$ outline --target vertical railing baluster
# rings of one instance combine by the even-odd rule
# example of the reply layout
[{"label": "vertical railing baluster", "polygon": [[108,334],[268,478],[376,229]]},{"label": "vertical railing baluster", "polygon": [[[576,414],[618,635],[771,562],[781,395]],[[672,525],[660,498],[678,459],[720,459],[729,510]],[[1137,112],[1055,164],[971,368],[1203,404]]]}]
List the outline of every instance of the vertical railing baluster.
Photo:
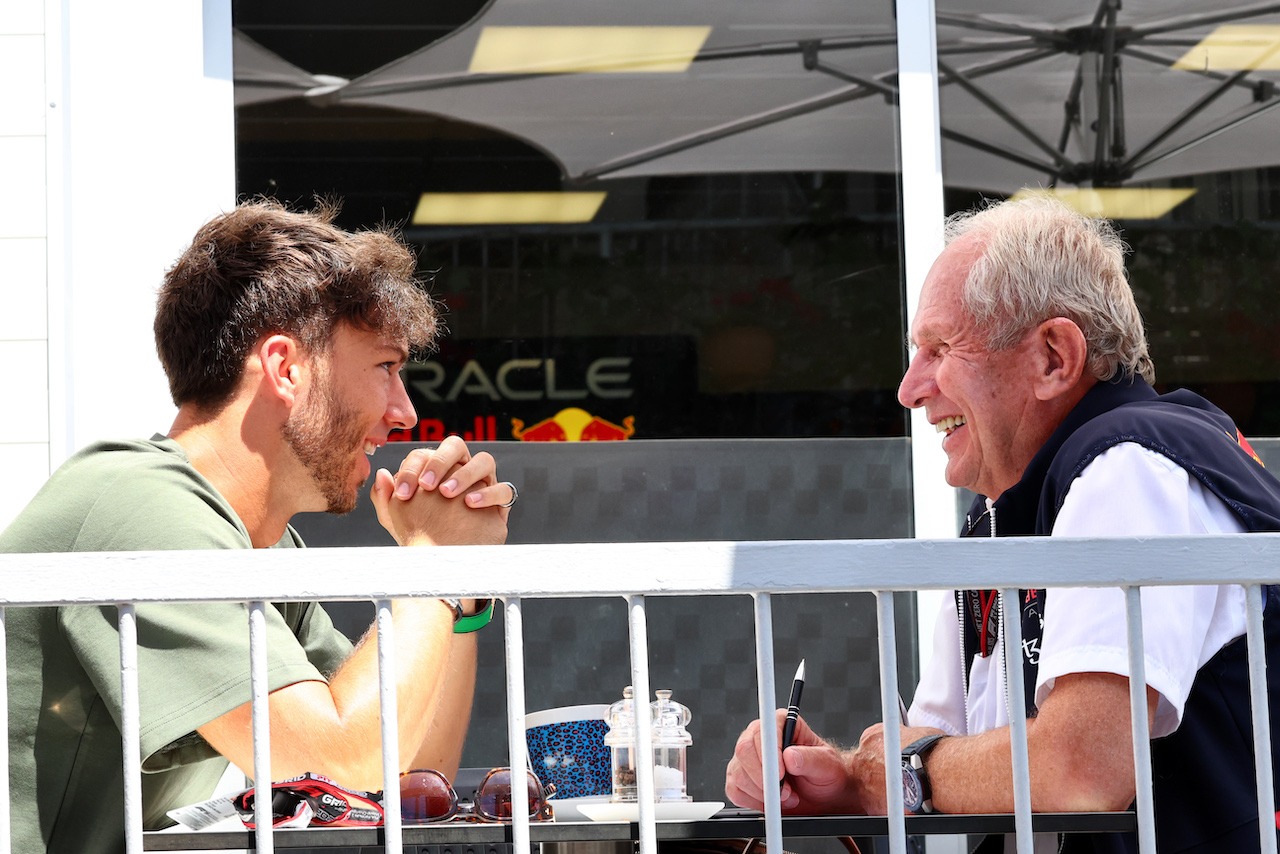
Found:
[{"label": "vertical railing baluster", "polygon": [[402,832],[399,781],[398,703],[395,652],[395,634],[391,600],[384,599],[376,601],[376,623],[380,701],[380,721],[382,756],[384,825],[385,848],[387,852],[400,852],[402,848]]},{"label": "vertical railing baluster", "polygon": [[[780,779],[778,734],[776,720],[775,670],[771,594],[766,591],[754,594],[758,699],[761,727],[762,779],[768,781]],[[783,843],[779,786],[765,785],[763,794],[765,807],[767,853],[772,854],[783,854]]]},{"label": "vertical railing baluster", "polygon": [[636,752],[637,792],[639,815],[640,854],[657,854],[655,823],[655,794],[651,724],[649,704],[651,695],[647,639],[647,621],[644,596],[633,595],[627,597],[629,616],[629,637],[633,690],[634,731],[636,738]]},{"label": "vertical railing baluster", "polygon": [[125,822],[125,849],[128,854],[142,854],[143,848],[142,830],[143,824],[143,810],[141,784],[140,712],[138,673],[136,612],[133,604],[118,605],[118,616],[121,674],[121,724],[123,759]]},{"label": "vertical railing baluster", "polygon": [[1275,813],[1272,758],[1265,636],[1263,630],[1263,587],[1257,583],[1246,587],[1246,634],[1247,638],[1252,721],[1259,811],[1259,825],[1262,854],[1277,854],[1276,828],[1271,818]]},{"label": "vertical railing baluster", "polygon": [[522,603],[520,597],[508,597],[505,601],[505,638],[508,712],[508,745],[512,787],[513,851],[517,854],[531,854],[529,819],[526,810],[515,806],[528,803],[527,775],[519,773],[528,767],[525,727],[525,696]]},{"label": "vertical railing baluster", "polygon": [[887,808],[890,850],[894,854],[906,854],[905,820],[901,766],[901,728],[896,653],[896,620],[894,610],[894,597],[892,591],[876,591],[882,713],[884,740]]},{"label": "vertical railing baluster", "polygon": [[1125,597],[1129,663],[1129,687],[1138,823],[1139,850],[1144,854],[1155,854],[1156,850],[1153,804],[1150,738],[1145,672],[1145,651],[1142,619],[1141,590],[1137,587],[1124,587]]},{"label": "vertical railing baluster", "polygon": [[255,843],[257,851],[269,854],[274,850],[272,819],[272,806],[273,796],[270,755],[268,664],[266,642],[266,602],[256,601],[250,603],[249,618],[252,733],[255,795],[254,818],[256,826]]},{"label": "vertical railing baluster", "polygon": [[1033,854],[1034,848],[1031,813],[1031,798],[1027,733],[1027,715],[1022,657],[1021,606],[1017,589],[1004,589],[1000,591],[1005,641],[1004,657],[1005,661],[1008,713],[1010,720],[1011,753],[1015,820],[1016,848],[1018,854]]}]

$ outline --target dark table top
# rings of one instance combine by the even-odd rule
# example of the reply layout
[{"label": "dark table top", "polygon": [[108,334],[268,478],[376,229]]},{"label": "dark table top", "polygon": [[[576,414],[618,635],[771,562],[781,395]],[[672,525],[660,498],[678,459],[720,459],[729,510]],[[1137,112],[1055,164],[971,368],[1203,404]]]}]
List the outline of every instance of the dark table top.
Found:
[{"label": "dark table top", "polygon": [[[765,837],[765,822],[762,814],[741,810],[725,810],[710,819],[688,822],[658,822],[655,831],[658,840]],[[512,842],[512,829],[510,824],[457,822],[425,826],[404,826],[401,839],[405,845],[500,844]],[[272,837],[275,848],[375,848],[384,845],[383,828],[278,829]],[[888,836],[888,818],[881,816],[784,817],[783,832],[784,837]],[[639,824],[634,822],[535,822],[530,824],[531,842],[623,841],[639,839]],[[984,815],[934,815],[905,817],[907,835],[1014,833],[1015,821],[1013,814]],[[144,851],[173,851],[211,849],[254,849],[254,833],[248,830],[227,832],[151,832],[144,834]],[[1132,812],[1046,813],[1032,815],[1032,827],[1037,832],[1122,832],[1136,830],[1136,815]]]}]

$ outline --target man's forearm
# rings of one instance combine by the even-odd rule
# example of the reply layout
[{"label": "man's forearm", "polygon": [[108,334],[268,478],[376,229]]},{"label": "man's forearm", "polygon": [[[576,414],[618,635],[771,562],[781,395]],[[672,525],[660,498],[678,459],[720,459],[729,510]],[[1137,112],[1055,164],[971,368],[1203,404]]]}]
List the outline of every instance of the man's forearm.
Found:
[{"label": "man's forearm", "polygon": [[[402,771],[414,765],[423,746],[439,741],[429,736],[437,729],[437,716],[457,713],[461,705],[469,713],[475,675],[475,636],[454,634],[452,615],[448,606],[434,599],[406,599],[393,602],[399,748],[398,765]],[[365,770],[376,775],[381,788],[381,763],[376,633],[372,629],[332,681],[331,688],[339,714],[352,728],[351,734],[364,744],[364,752],[371,760]],[[459,743],[466,730],[466,723],[449,730],[459,732]]]},{"label": "man's forearm", "polygon": [[[1032,810],[1039,812],[1060,812],[1125,809],[1132,801],[1135,790],[1127,679],[1113,674],[1093,673],[1061,676],[1037,717],[1027,721]],[[980,735],[944,739],[927,758],[935,808],[946,813],[1012,812],[1013,808],[1011,729],[1004,727]],[[1158,694],[1148,688],[1149,717],[1154,714]]]},{"label": "man's forearm", "polygon": [[454,635],[450,649],[444,682],[439,693],[439,700],[432,717],[430,727],[411,764],[415,768],[431,768],[441,771],[452,781],[459,766],[470,719],[476,677],[477,643],[476,632]]},{"label": "man's forearm", "polygon": [[[383,788],[377,638],[371,629],[329,683],[308,680],[282,687],[270,694],[271,768],[273,778],[280,779],[310,771],[320,773],[352,788],[374,790]],[[437,711],[458,709],[455,693],[442,700],[449,682],[453,645],[474,649],[474,640],[453,633],[452,609],[435,598],[397,601],[393,606],[400,770],[408,769],[426,740]],[[199,728],[200,734],[218,751],[250,774],[253,769],[251,703],[246,703]],[[474,652],[457,660],[459,672],[474,661]],[[465,693],[469,703],[472,681],[460,681],[457,689]]]}]

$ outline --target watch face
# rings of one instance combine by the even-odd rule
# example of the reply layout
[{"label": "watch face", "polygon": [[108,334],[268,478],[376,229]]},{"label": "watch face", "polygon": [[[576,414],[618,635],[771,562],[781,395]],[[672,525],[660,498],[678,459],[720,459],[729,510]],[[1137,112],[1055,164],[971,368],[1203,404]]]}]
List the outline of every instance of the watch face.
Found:
[{"label": "watch face", "polygon": [[908,812],[915,813],[920,809],[924,799],[920,780],[915,770],[905,763],[902,768],[903,780],[903,793],[904,807]]}]

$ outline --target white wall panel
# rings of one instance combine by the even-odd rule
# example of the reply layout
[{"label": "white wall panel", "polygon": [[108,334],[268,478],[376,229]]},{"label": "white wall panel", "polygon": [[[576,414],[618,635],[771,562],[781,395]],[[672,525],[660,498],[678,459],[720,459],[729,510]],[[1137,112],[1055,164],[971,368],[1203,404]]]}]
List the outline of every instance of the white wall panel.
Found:
[{"label": "white wall panel", "polygon": [[0,237],[43,237],[46,233],[46,212],[44,164],[45,154],[45,140],[39,136],[26,136],[10,137],[0,136],[0,163],[6,167],[0,170],[0,233]]},{"label": "white wall panel", "polygon": [[4,471],[4,488],[0,493],[0,529],[38,489],[49,473],[47,261],[46,83],[45,4],[39,0],[11,0],[0,4],[0,122],[0,294],[5,302],[0,317],[0,395],[6,404],[0,412],[0,471]]},{"label": "white wall panel", "polygon": [[43,135],[45,130],[44,63],[44,36],[40,34],[26,35],[14,35],[0,34],[0,79],[6,82],[0,88],[0,136]]},{"label": "white wall panel", "polygon": [[3,530],[45,482],[48,470],[48,443],[31,443],[27,444],[0,444],[0,471],[5,472],[5,488],[0,491],[0,530]]},{"label": "white wall panel", "polygon": [[0,7],[0,34],[38,34],[44,32],[44,4],[38,0],[6,0]]},{"label": "white wall panel", "polygon": [[0,341],[0,364],[5,368],[0,373],[0,399],[5,401],[6,415],[0,422],[0,443],[22,443],[47,442],[49,429],[48,416],[47,342],[40,341]]},{"label": "white wall panel", "polygon": [[67,101],[64,147],[66,279],[60,294],[67,322],[54,341],[64,367],[55,367],[55,411],[66,411],[67,434],[54,445],[68,453],[99,437],[146,435],[169,427],[174,413],[151,334],[156,290],[164,273],[203,221],[234,204],[234,151],[229,0],[136,0],[112,3],[72,0],[67,4],[63,68]]},{"label": "white wall panel", "polygon": [[46,240],[42,238],[0,238],[0,278],[3,282],[3,308],[0,312],[0,341],[19,339],[26,340],[47,338],[48,326],[46,303]]}]

